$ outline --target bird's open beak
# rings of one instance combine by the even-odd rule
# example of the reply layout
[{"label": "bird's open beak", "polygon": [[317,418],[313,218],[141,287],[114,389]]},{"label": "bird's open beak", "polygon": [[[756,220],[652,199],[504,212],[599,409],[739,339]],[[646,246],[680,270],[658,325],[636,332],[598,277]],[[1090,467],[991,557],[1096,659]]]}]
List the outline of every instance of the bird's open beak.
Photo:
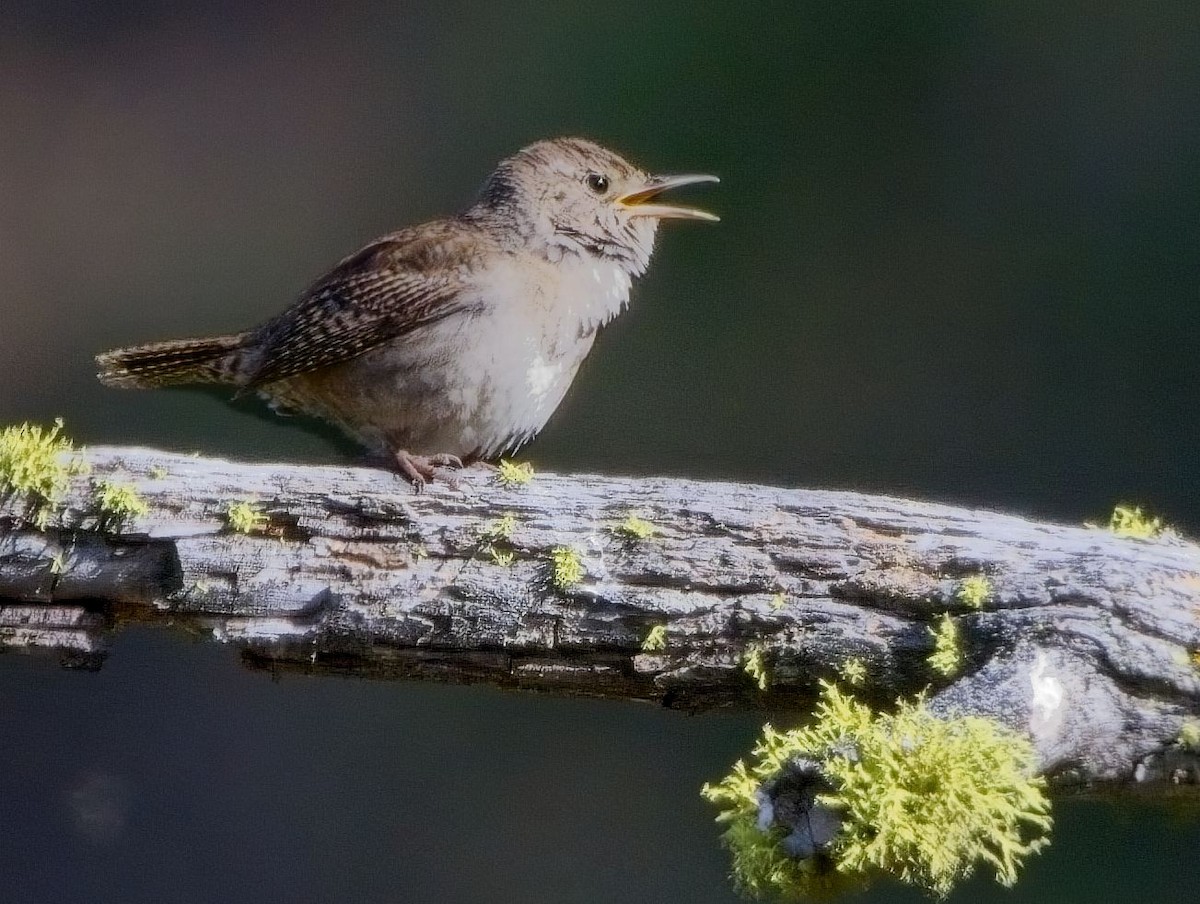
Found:
[{"label": "bird's open beak", "polygon": [[617,199],[617,204],[628,209],[630,214],[636,216],[650,216],[662,219],[685,219],[718,222],[719,217],[705,211],[688,207],[650,203],[666,190],[699,183],[713,183],[721,181],[716,176],[700,174],[688,174],[686,175],[662,176],[651,177],[643,188],[624,195]]}]

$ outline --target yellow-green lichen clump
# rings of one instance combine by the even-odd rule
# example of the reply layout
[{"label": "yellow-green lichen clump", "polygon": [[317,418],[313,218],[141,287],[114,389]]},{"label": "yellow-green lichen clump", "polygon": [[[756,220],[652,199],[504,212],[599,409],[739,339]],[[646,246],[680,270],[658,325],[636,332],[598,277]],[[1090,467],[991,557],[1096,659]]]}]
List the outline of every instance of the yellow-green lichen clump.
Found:
[{"label": "yellow-green lichen clump", "polygon": [[247,501],[228,503],[225,514],[226,521],[230,529],[236,533],[249,534],[262,530],[269,522],[268,516],[257,508],[254,502]]},{"label": "yellow-green lichen clump", "polygon": [[927,661],[933,669],[946,677],[950,677],[957,673],[962,663],[961,641],[958,626],[947,612],[942,618],[936,630],[932,627],[927,630],[935,638],[935,652],[928,657]]},{"label": "yellow-green lichen clump", "polygon": [[[929,711],[923,699],[899,703],[895,714],[878,714],[825,681],[813,725],[780,733],[766,725],[750,765],[739,761],[726,779],[703,788],[703,795],[722,809],[717,821],[729,823],[723,838],[732,853],[734,878],[744,890],[761,895],[801,897],[831,889],[838,881],[864,880],[883,872],[942,897],[980,865],[991,868],[1000,884],[1012,885],[1025,858],[1046,846],[1052,822],[1043,780],[1033,774],[1035,755],[1029,740],[992,720],[973,716],[942,720]],[[781,844],[798,827],[780,816],[784,809],[769,807],[764,790],[797,763],[816,763],[824,783],[813,801],[842,821],[817,851],[827,857],[793,858]]]},{"label": "yellow-green lichen clump", "polygon": [[491,522],[483,529],[481,537],[480,551],[489,557],[493,564],[503,567],[511,567],[515,561],[515,553],[512,549],[502,548],[509,544],[517,524],[515,516],[511,513],[507,513],[501,517]]},{"label": "yellow-green lichen clump", "polygon": [[961,583],[956,594],[957,599],[973,609],[980,609],[986,603],[993,591],[992,583],[986,575],[980,574],[966,577]]},{"label": "yellow-green lichen clump", "polygon": [[533,467],[529,462],[517,463],[510,460],[501,460],[497,466],[496,477],[500,484],[507,488],[515,488],[525,486],[533,479],[534,473]]},{"label": "yellow-green lichen clump", "polygon": [[510,540],[516,527],[516,517],[511,513],[507,513],[501,517],[489,523],[483,530],[482,539],[486,542],[506,542]]},{"label": "yellow-green lichen clump", "polygon": [[1187,751],[1200,753],[1200,720],[1192,719],[1188,719],[1182,724],[1177,741],[1180,747]]},{"label": "yellow-green lichen clump", "polygon": [[95,487],[94,500],[99,511],[101,521],[109,525],[119,525],[129,519],[146,515],[149,511],[149,507],[132,484],[125,484],[112,481],[104,480],[98,482]]},{"label": "yellow-green lichen clump", "polygon": [[765,691],[770,683],[770,675],[769,670],[764,660],[763,651],[760,647],[753,647],[746,654],[743,661],[743,671],[752,678],[760,691]]},{"label": "yellow-green lichen clump", "polygon": [[658,532],[657,528],[649,522],[631,513],[625,520],[613,528],[614,533],[625,540],[642,541],[654,537]]},{"label": "yellow-green lichen clump", "polygon": [[658,652],[666,649],[667,645],[667,635],[665,625],[660,625],[653,626],[641,644],[641,651],[647,653]]},{"label": "yellow-green lichen clump", "polygon": [[852,686],[857,687],[863,685],[866,679],[866,668],[862,659],[858,657],[851,657],[844,661],[839,667],[839,673],[844,680]]},{"label": "yellow-green lichen clump", "polygon": [[585,575],[585,571],[580,553],[571,547],[561,546],[554,548],[551,553],[552,573],[552,579],[554,586],[560,590],[566,590],[580,583]]},{"label": "yellow-green lichen clump", "polygon": [[1109,528],[1116,536],[1141,539],[1153,539],[1160,536],[1165,529],[1161,518],[1149,516],[1143,513],[1140,507],[1134,507],[1119,505],[1114,508],[1110,521]]},{"label": "yellow-green lichen clump", "polygon": [[39,528],[45,526],[60,507],[72,477],[87,472],[87,466],[76,455],[72,442],[61,435],[63,420],[57,419],[49,430],[28,424],[4,428],[0,433],[0,501],[21,495],[34,515],[34,522]]}]

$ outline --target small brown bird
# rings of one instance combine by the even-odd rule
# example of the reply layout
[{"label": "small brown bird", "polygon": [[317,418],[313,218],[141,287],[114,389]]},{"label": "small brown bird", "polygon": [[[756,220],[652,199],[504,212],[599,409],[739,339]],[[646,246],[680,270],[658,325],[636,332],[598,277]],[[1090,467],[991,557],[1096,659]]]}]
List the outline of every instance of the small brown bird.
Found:
[{"label": "small brown bird", "polygon": [[614,153],[584,139],[562,138],[532,144],[500,163],[484,184],[477,202],[462,214],[385,235],[346,259],[308,289],[290,308],[252,331],[210,338],[172,340],[110,351],[98,356],[100,381],[117,387],[152,387],[192,383],[221,383],[263,395],[271,404],[326,418],[372,449],[387,454],[419,490],[437,466],[461,467],[464,461],[493,459],[517,448],[538,433],[564,397],[598,330],[626,307],[632,279],[646,271],[659,222],[664,219],[718,220],[704,211],[656,202],[666,189],[718,179],[709,175],[649,176]]}]

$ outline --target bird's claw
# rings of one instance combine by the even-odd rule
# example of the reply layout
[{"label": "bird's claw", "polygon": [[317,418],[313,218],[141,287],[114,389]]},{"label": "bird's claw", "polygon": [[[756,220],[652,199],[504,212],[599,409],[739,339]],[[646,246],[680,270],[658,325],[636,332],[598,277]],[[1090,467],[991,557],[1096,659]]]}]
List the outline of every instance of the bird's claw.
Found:
[{"label": "bird's claw", "polygon": [[435,479],[435,472],[438,467],[457,469],[463,468],[463,463],[459,457],[448,453],[440,453],[428,456],[412,454],[404,450],[398,450],[395,454],[395,460],[400,471],[411,483],[415,492],[421,492],[429,481]]}]

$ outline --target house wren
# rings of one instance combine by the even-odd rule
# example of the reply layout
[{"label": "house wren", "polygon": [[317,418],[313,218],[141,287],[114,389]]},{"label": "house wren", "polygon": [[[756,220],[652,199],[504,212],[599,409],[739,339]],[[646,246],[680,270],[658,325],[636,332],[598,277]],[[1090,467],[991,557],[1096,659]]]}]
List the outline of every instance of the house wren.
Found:
[{"label": "house wren", "polygon": [[419,490],[437,465],[461,467],[464,461],[493,459],[517,448],[537,434],[563,399],[598,330],[627,306],[631,282],[648,266],[659,221],[666,219],[718,220],[707,212],[658,202],[666,189],[718,179],[708,175],[649,176],[614,153],[584,139],[562,138],[532,144],[496,166],[473,206],[460,215],[398,231],[370,243],[313,284],[289,309],[253,330],[214,338],[171,340],[109,351],[97,357],[100,381],[117,387],[152,387],[190,383],[217,383],[257,392],[273,404],[327,419],[372,449],[386,453]]}]

